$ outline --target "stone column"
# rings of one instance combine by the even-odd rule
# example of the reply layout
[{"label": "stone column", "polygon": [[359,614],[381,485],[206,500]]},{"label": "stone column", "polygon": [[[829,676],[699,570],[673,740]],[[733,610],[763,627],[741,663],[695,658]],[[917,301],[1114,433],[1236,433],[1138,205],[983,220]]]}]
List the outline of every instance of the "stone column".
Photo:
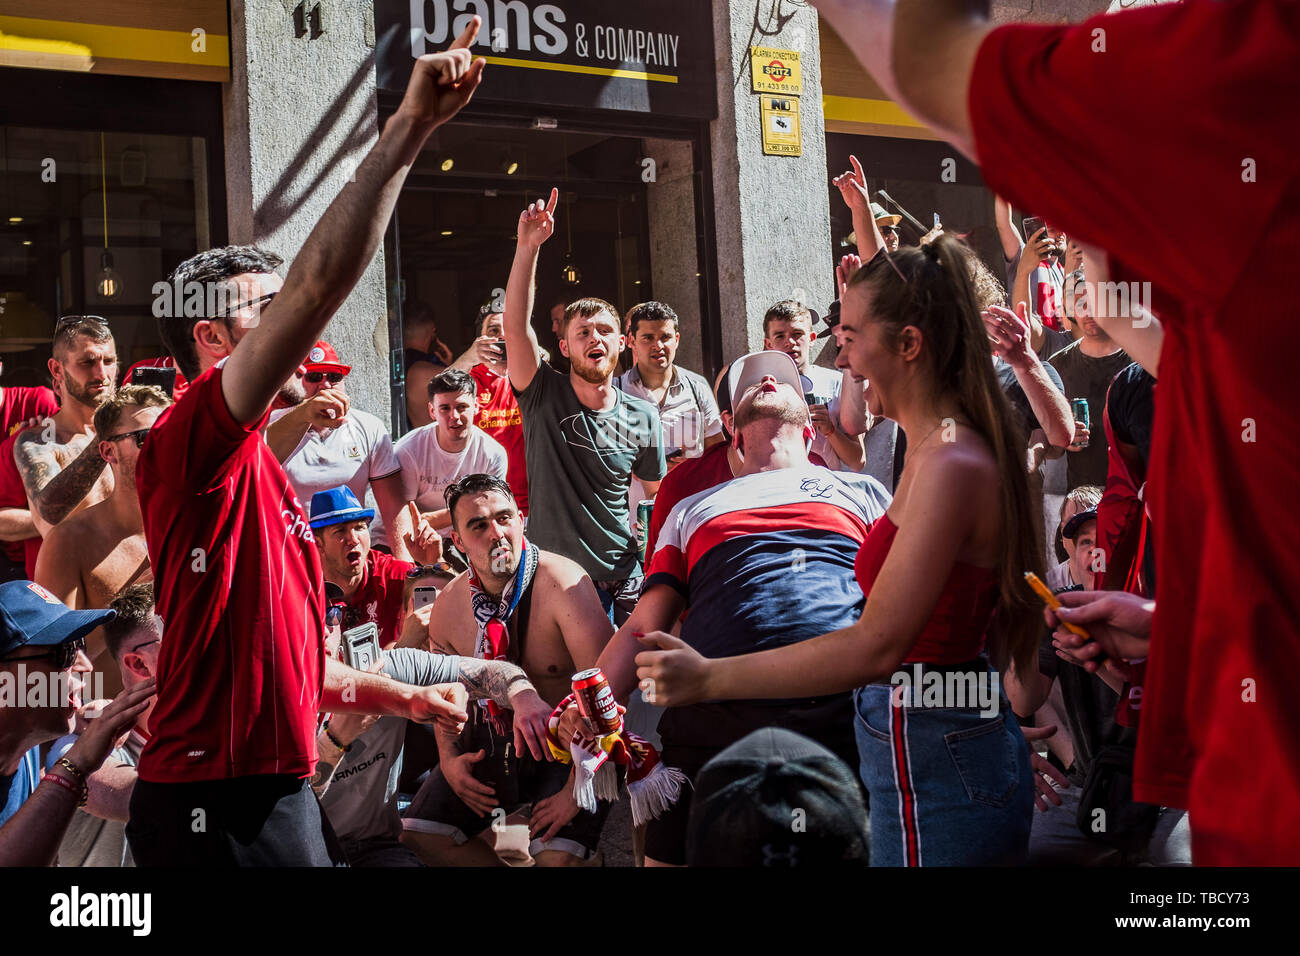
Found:
[{"label": "stone column", "polygon": [[[232,77],[224,96],[229,234],[231,243],[255,243],[284,257],[288,265],[378,136],[378,119],[374,63],[374,27],[372,3],[303,3],[308,15],[303,36],[297,36],[293,0],[230,0]],[[326,331],[326,337],[353,371],[347,382],[352,403],[388,423],[390,403],[387,315],[382,248]]]},{"label": "stone column", "polygon": [[[727,359],[762,347],[762,318],[768,307],[779,300],[798,297],[822,313],[834,298],[817,12],[813,7],[780,0],[713,0],[719,116],[710,129],[723,349]],[[799,99],[803,140],[801,157],[763,155],[759,96],[750,91],[750,49],[756,45],[799,51],[804,89]]]},{"label": "stone column", "polygon": [[647,139],[643,143],[644,156],[655,159],[655,177],[647,186],[648,219],[653,287],[655,298],[669,305],[679,314],[681,340],[676,361],[681,367],[706,374],[702,356],[699,264],[697,254],[692,145],[688,141]]}]

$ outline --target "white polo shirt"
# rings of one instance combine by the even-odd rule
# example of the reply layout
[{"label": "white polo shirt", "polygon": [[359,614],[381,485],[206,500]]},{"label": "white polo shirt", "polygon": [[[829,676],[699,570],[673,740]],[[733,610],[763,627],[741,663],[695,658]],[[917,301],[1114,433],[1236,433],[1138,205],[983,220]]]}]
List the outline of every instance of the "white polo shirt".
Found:
[{"label": "white polo shirt", "polygon": [[[698,458],[704,453],[704,440],[723,433],[720,413],[707,380],[699,374],[674,366],[671,381],[661,405],[642,381],[638,368],[634,364],[631,369],[616,378],[615,384],[626,393],[654,404],[659,412],[663,446],[667,458],[674,449],[681,449],[686,458]],[[634,527],[637,504],[646,497],[642,483],[633,476],[629,488],[629,527]]]},{"label": "white polo shirt", "polygon": [[[811,393],[822,403],[827,404],[830,417],[834,422],[838,422],[842,381],[842,373],[838,370],[810,364],[801,374],[806,395]],[[831,470],[838,471],[846,470],[828,440],[819,431],[813,439],[810,450],[820,456]]]},{"label": "white polo shirt", "polygon": [[[370,481],[399,473],[401,469],[390,434],[377,417],[353,407],[348,410],[345,422],[335,429],[321,433],[310,427],[297,447],[282,465],[304,510],[309,512],[312,495],[317,492],[347,485],[364,505]],[[272,411],[270,421],[276,421],[291,410]]]}]

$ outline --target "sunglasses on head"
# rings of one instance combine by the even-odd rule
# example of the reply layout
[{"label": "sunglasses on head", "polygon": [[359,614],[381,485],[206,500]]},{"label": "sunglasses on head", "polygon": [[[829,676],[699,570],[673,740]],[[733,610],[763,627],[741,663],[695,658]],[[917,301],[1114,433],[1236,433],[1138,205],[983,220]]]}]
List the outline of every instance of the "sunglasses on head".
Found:
[{"label": "sunglasses on head", "polygon": [[344,373],[334,372],[307,372],[304,377],[306,383],[317,384],[325,380],[332,385],[340,383],[345,377]]},{"label": "sunglasses on head", "polygon": [[143,448],[150,429],[146,428],[106,438],[105,440],[111,442],[118,442],[129,438],[134,440],[138,448]]},{"label": "sunglasses on head", "polygon": [[41,661],[49,659],[53,661],[55,670],[69,670],[75,662],[79,652],[85,649],[85,638],[83,637],[56,646],[43,654],[21,657],[10,657],[0,658],[0,663]]}]

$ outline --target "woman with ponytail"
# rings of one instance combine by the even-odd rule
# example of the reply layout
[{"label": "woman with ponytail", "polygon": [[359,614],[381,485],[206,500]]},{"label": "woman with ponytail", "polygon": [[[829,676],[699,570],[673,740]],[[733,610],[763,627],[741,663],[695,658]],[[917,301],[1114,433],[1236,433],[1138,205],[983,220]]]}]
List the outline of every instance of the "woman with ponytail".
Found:
[{"label": "woman with ponytail", "polygon": [[638,676],[660,704],[677,705],[701,700],[806,697],[855,689],[861,777],[870,794],[873,863],[881,865],[973,865],[1022,863],[1027,847],[1034,792],[1028,749],[997,678],[1012,663],[1022,671],[1035,668],[1042,613],[1022,579],[1025,570],[1043,574],[1042,542],[1036,533],[1024,464],[1025,439],[996,380],[988,336],[973,291],[968,247],[945,235],[923,247],[878,254],[851,278],[842,302],[840,342],[852,371],[870,380],[876,399],[909,437],[904,469],[890,509],[870,530],[855,565],[867,601],[856,625],[796,644],[733,658],[708,660],[667,634],[645,635],[648,650],[637,656]]}]

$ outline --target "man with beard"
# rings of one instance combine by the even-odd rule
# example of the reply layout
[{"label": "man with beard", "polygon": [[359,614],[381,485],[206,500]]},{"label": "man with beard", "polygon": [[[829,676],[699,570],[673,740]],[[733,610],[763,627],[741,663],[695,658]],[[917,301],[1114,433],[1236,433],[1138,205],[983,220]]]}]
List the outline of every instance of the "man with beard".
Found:
[{"label": "man with beard", "polygon": [[64,316],[56,326],[51,360],[47,363],[61,407],[56,415],[18,434],[13,447],[13,457],[26,492],[35,527],[42,537],[75,510],[104,500],[113,490],[113,473],[106,469],[92,426],[93,417],[100,404],[114,394],[118,361],[114,340],[104,319],[94,316]]},{"label": "man with beard", "polygon": [[[489,475],[472,475],[447,488],[446,499],[453,520],[453,542],[466,555],[471,568],[451,582],[434,603],[429,628],[434,648],[448,654],[518,663],[541,696],[552,708],[570,693],[570,675],[594,665],[613,631],[590,578],[574,560],[543,550],[524,537],[523,521],[507,483]],[[479,709],[461,737],[439,732],[440,765],[428,777],[406,813],[404,841],[432,865],[501,865],[492,847],[472,838],[490,826],[499,809],[507,815],[532,803],[529,850],[539,865],[575,865],[593,857],[610,804],[604,802],[595,813],[578,810],[568,765],[550,761],[549,753],[512,751],[509,715],[492,705]]]},{"label": "man with beard", "polygon": [[[300,501],[309,502],[316,493],[347,485],[359,501],[365,499],[368,487],[373,493],[384,527],[393,529],[391,543],[386,536],[375,539],[401,560],[411,560],[403,539],[412,529],[404,510],[401,467],[394,452],[392,438],[383,423],[375,416],[351,405],[345,383],[352,367],[341,362],[336,350],[326,341],[318,341],[311,350],[303,367],[301,402],[283,411],[272,410],[271,423],[292,420],[290,436],[296,432],[298,440],[290,454],[280,460]],[[321,419],[318,398],[328,403],[325,407],[335,409],[337,416]]]},{"label": "man with beard", "polygon": [[[101,453],[113,476],[113,492],[104,500],[72,515],[49,532],[37,563],[35,580],[71,608],[106,608],[126,587],[152,578],[136,486],[136,463],[151,426],[172,401],[157,387],[126,385],[96,410],[93,422]],[[102,630],[96,630],[87,639],[87,655],[105,677],[105,692],[112,697],[121,689],[119,669],[111,666]]]},{"label": "man with beard", "polygon": [[625,341],[616,308],[603,300],[585,297],[569,305],[560,329],[560,349],[572,365],[567,378],[539,361],[536,339],[529,320],[534,304],[536,267],[541,245],[553,234],[558,190],[553,189],[548,201],[535,202],[519,216],[517,248],[507,286],[504,329],[510,379],[522,410],[530,488],[530,536],[541,546],[575,560],[590,575],[614,621],[622,621],[634,606],[642,578],[635,541],[627,523],[627,497],[632,476],[640,480],[647,498],[653,498],[667,470],[658,415],[655,407],[620,390],[613,379]]},{"label": "man with beard", "polygon": [[[788,356],[767,350],[736,360],[727,378],[735,403],[736,444],[744,459],[737,479],[681,500],[668,516],[649,564],[645,589],[632,615],[598,660],[618,700],[625,700],[637,685],[637,654],[653,648],[682,646],[666,635],[657,635],[658,645],[647,634],[670,631],[685,610],[680,640],[710,659],[749,653],[802,641],[857,621],[864,599],[854,576],[854,561],[871,525],[884,514],[891,498],[874,478],[815,467],[807,458],[813,432],[796,365]],[[707,703],[667,708],[659,723],[662,761],[694,779],[711,757],[758,728],[779,725],[813,738],[856,768],[858,761],[851,693],[811,699]],[[685,787],[680,800],[646,827],[646,865],[684,865],[691,794]],[[567,713],[557,736],[567,739],[575,724]],[[653,683],[641,687],[647,702],[654,702]]]}]

